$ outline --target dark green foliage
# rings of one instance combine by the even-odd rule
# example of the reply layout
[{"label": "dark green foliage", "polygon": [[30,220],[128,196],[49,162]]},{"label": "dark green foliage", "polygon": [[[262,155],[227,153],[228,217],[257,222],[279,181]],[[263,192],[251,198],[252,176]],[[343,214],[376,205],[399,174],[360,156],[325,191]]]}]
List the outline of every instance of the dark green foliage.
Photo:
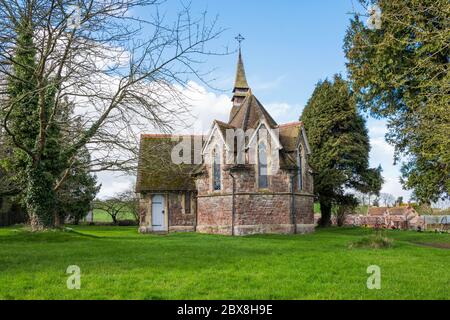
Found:
[{"label": "dark green foliage", "polygon": [[354,99],[345,80],[336,74],[333,81],[326,80],[317,84],[315,91],[306,106],[301,117],[304,124],[312,151],[310,162],[315,174],[314,179],[314,191],[319,199],[322,214],[321,225],[325,226],[330,224],[331,209],[332,205],[349,203],[349,196],[344,193],[349,188],[364,192],[378,193],[382,186],[381,168],[373,169],[369,168],[369,155],[370,147],[368,134],[363,117],[358,113]]},{"label": "dark green foliage", "polygon": [[[90,159],[87,150],[81,148],[79,153],[68,159],[65,140],[73,138],[73,130],[68,130],[70,125],[68,119],[73,112],[71,105],[63,101],[57,101],[56,96],[58,89],[51,78],[38,86],[35,75],[38,69],[35,62],[36,56],[33,41],[33,28],[30,17],[24,16],[17,31],[17,42],[12,69],[13,75],[8,78],[8,112],[4,114],[9,132],[6,143],[11,149],[10,155],[4,158],[1,162],[3,169],[13,173],[7,180],[20,189],[19,197],[24,204],[27,210],[32,228],[36,230],[54,226],[60,219],[70,215],[76,219],[89,211],[90,204],[98,190],[96,186],[96,178],[90,175],[88,170]],[[66,181],[60,181],[64,176]]]},{"label": "dark green foliage", "polygon": [[450,98],[449,91],[450,75],[448,71],[450,52],[449,42],[450,36],[450,4],[448,0],[400,0],[396,1],[386,0],[373,1],[359,0],[364,5],[377,3],[381,9],[381,29],[369,30],[357,16],[352,20],[345,39],[344,49],[348,60],[347,66],[353,89],[360,107],[371,112],[374,116],[387,118],[389,131],[386,137],[388,142],[395,146],[397,161],[401,156],[404,161],[401,172],[403,185],[408,189],[412,189],[414,197],[421,202],[428,203],[449,197],[450,183]]},{"label": "dark green foliage", "polygon": [[57,192],[57,211],[60,221],[64,221],[67,217],[76,224],[87,215],[88,212],[94,208],[92,203],[100,189],[100,185],[97,185],[97,180],[96,176],[90,174],[87,168],[90,162],[90,157],[86,148],[82,148],[82,153],[77,158],[74,168],[70,172],[68,177],[62,186]]},{"label": "dark green foliage", "polygon": [[[48,169],[55,161],[53,160],[55,147],[44,150],[42,154],[42,161],[36,157],[34,151],[37,147],[39,132],[39,107],[38,86],[35,75],[36,70],[35,59],[36,53],[33,42],[33,27],[30,18],[24,16],[17,30],[17,44],[15,50],[15,62],[12,66],[13,74],[8,80],[8,92],[9,114],[6,115],[8,126],[16,146],[10,159],[10,169],[17,173],[16,183],[25,187],[26,194],[24,198],[31,223],[35,227],[44,227],[52,225],[55,205],[55,196],[53,191],[54,175]],[[53,92],[50,88],[45,96],[46,104],[52,103],[54,99]]]}]

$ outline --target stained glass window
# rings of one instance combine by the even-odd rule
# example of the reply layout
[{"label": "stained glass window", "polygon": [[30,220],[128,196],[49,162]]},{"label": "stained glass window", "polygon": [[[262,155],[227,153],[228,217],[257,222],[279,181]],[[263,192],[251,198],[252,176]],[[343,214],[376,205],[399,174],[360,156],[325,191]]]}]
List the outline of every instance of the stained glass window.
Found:
[{"label": "stained glass window", "polygon": [[221,181],[220,162],[220,154],[217,148],[214,150],[213,169],[213,186],[214,190],[221,190]]},{"label": "stained glass window", "polygon": [[259,188],[268,188],[268,175],[267,156],[267,151],[266,146],[264,143],[260,143],[258,147],[258,174]]},{"label": "stained glass window", "polygon": [[191,212],[191,194],[190,192],[186,192],[185,195],[185,204],[184,202],[185,212],[186,214],[190,214]]},{"label": "stained glass window", "polygon": [[303,190],[303,181],[302,172],[303,174],[302,165],[302,156],[301,147],[300,145],[297,151],[297,164],[298,170],[297,174],[298,178],[298,189],[299,191]]}]

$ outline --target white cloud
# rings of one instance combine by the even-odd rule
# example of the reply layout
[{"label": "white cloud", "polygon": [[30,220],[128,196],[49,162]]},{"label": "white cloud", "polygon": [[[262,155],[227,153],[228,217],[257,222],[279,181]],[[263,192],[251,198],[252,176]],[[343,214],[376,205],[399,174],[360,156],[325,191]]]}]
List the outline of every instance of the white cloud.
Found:
[{"label": "white cloud", "polygon": [[[209,91],[204,87],[192,81],[190,81],[187,88],[179,88],[187,100],[191,107],[191,111],[193,118],[190,128],[179,127],[176,133],[195,134],[206,134],[209,130],[213,120],[215,119],[223,121],[228,121],[229,114],[232,106],[230,97],[224,94],[217,94]],[[102,186],[100,191],[97,197],[106,198],[130,188],[135,182],[136,178],[132,176],[127,176],[122,174],[110,172],[103,172],[98,175],[98,179]],[[151,127],[149,130],[140,133],[154,133]]]},{"label": "white cloud", "polygon": [[402,195],[406,202],[411,197],[411,192],[403,189],[399,180],[400,174],[400,165],[394,165],[394,147],[386,142],[384,138],[387,131],[386,125],[386,121],[370,119],[368,122],[369,136],[372,149],[370,153],[370,165],[373,167],[381,165],[383,169],[383,173],[382,174],[385,180],[381,192],[385,193],[389,193],[397,197]]},{"label": "white cloud", "polygon": [[101,172],[97,174],[98,180],[102,185],[100,191],[97,196],[98,198],[103,199],[107,198],[121,192],[129,189],[133,187],[136,181],[135,177],[126,175],[120,173],[108,172]]},{"label": "white cloud", "polygon": [[266,109],[271,115],[278,124],[281,124],[291,122],[298,121],[303,108],[299,105],[296,104],[294,105],[282,102],[272,102],[274,103],[263,104]]},{"label": "white cloud", "polygon": [[228,121],[229,116],[232,105],[231,98],[227,95],[210,92],[204,87],[193,81],[190,81],[187,88],[182,91],[188,100],[187,101],[191,106],[191,112],[194,120],[190,123],[191,127],[185,130],[191,133],[202,134],[200,133],[206,134],[209,130],[213,120]]}]

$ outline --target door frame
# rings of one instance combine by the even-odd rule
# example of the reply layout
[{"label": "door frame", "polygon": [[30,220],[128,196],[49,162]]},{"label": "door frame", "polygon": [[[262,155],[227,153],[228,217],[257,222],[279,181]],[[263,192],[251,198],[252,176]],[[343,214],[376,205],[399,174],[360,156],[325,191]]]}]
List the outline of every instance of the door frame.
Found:
[{"label": "door frame", "polygon": [[[167,199],[166,195],[161,193],[162,194],[152,194],[151,197],[151,215],[150,224],[153,232],[154,231],[167,231],[168,229],[168,216],[167,203]],[[153,200],[155,196],[160,196],[162,199],[162,203],[163,217],[162,221],[163,225],[162,225],[161,229],[155,230],[153,223],[153,205],[154,201]]]}]

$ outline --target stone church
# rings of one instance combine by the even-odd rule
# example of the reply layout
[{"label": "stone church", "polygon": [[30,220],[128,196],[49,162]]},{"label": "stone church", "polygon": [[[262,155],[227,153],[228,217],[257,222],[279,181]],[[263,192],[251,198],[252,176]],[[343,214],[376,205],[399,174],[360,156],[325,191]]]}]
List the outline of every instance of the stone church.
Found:
[{"label": "stone church", "polygon": [[[239,50],[237,69],[232,101],[232,108],[227,122],[215,120],[207,136],[185,136],[150,134],[141,135],[139,162],[136,190],[140,197],[140,233],[184,231],[229,235],[241,235],[271,233],[308,233],[314,231],[314,221],[313,206],[314,200],[312,171],[308,164],[308,158],[310,151],[305,131],[301,122],[278,124],[255,96],[247,83],[241,51]],[[173,151],[181,140],[188,142],[189,163],[173,162]]]}]

